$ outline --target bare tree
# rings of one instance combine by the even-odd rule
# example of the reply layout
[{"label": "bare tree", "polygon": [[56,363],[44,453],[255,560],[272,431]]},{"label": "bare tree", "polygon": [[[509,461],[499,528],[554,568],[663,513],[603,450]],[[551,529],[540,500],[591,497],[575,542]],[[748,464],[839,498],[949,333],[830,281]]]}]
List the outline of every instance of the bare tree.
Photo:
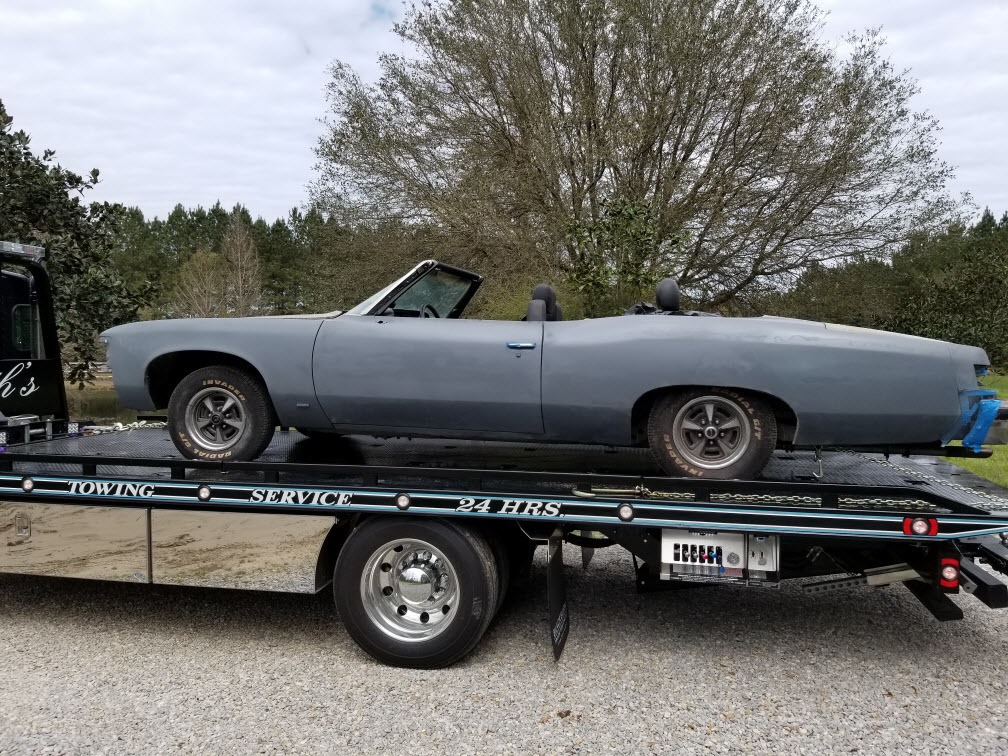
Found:
[{"label": "bare tree", "polygon": [[225,296],[226,290],[226,274],[224,262],[220,255],[204,250],[198,250],[180,268],[177,276],[172,299],[171,314],[177,317],[219,317],[226,314]]},{"label": "bare tree", "polygon": [[859,255],[886,256],[913,232],[941,227],[960,206],[944,192],[952,169],[936,157],[938,123],[909,105],[917,84],[883,57],[883,39],[873,32],[851,37],[840,52],[821,39],[822,12],[806,0],[434,0],[410,8],[396,32],[414,51],[410,56],[383,55],[379,82],[367,86],[347,64],[334,62],[328,96],[331,112],[317,150],[319,177],[312,190],[316,203],[338,215],[366,221],[391,218],[435,224],[452,238],[467,239],[491,266],[572,271],[586,248],[578,242],[605,223],[607,202],[620,202],[653,219],[653,234],[648,234],[647,269],[677,275],[699,301],[719,305],[755,286],[775,283],[809,264]]},{"label": "bare tree", "polygon": [[221,243],[221,255],[224,266],[224,298],[227,315],[238,317],[258,314],[262,306],[263,290],[258,253],[248,225],[239,212],[232,213]]}]

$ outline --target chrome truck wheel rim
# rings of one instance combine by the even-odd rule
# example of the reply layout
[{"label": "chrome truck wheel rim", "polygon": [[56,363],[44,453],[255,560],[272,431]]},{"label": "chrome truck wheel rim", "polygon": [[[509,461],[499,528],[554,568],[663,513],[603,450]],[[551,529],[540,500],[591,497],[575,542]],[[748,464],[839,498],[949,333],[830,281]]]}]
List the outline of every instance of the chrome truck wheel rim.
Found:
[{"label": "chrome truck wheel rim", "polygon": [[448,627],[455,613],[458,594],[458,583],[455,569],[442,552],[427,542],[410,539],[401,539],[386,544],[375,551],[367,561],[362,575],[360,589],[364,608],[371,621],[386,634],[400,641],[423,641],[435,637]]},{"label": "chrome truck wheel rim", "polygon": [[695,467],[712,470],[726,468],[744,455],[751,441],[751,429],[748,417],[743,408],[733,401],[724,397],[711,395],[699,397],[688,402],[677,413],[673,422],[673,432],[678,450],[684,460]]},{"label": "chrome truck wheel rim", "polygon": [[217,451],[228,449],[237,443],[244,434],[247,420],[241,402],[236,394],[224,388],[214,387],[203,389],[195,394],[188,402],[185,413],[185,424],[188,435],[206,449]]}]

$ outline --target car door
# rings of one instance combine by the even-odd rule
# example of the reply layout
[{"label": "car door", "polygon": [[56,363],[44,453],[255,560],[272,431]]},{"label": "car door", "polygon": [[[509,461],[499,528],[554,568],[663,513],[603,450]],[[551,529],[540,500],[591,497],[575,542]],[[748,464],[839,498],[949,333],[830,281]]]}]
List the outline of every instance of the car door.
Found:
[{"label": "car door", "polygon": [[539,434],[543,432],[540,379],[543,324],[539,322],[472,320],[348,314],[325,322],[319,331],[313,357],[313,370],[317,399],[336,427],[465,431],[496,433]]}]

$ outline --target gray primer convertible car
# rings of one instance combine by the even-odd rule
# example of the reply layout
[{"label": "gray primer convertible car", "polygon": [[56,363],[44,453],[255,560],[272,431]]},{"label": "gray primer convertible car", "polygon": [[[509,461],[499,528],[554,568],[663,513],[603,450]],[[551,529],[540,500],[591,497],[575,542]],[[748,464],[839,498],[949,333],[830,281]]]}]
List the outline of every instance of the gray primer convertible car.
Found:
[{"label": "gray primer convertible car", "polygon": [[171,436],[182,453],[189,458],[247,460],[261,454],[278,424],[296,427],[307,435],[362,433],[649,446],[667,473],[716,478],[756,476],[777,447],[865,447],[903,451],[936,450],[954,438],[977,450],[983,442],[1005,442],[1008,406],[977,385],[989,362],[982,349],[879,331],[772,317],[745,318],[691,317],[679,310],[678,290],[671,278],[659,286],[657,307],[644,314],[564,322],[552,288],[537,286],[525,319],[512,321],[459,318],[483,279],[479,275],[428,260],[350,311],[311,316],[165,320],[122,325],[104,333],[118,397],[125,406],[149,410],[167,406]]}]

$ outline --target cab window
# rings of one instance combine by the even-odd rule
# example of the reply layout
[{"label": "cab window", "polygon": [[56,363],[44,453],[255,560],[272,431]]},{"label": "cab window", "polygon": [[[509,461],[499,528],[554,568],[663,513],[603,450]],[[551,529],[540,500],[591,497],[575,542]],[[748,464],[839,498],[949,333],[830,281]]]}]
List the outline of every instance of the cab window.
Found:
[{"label": "cab window", "polygon": [[33,304],[20,304],[14,306],[11,311],[11,337],[12,345],[16,351],[29,354],[33,357],[38,357],[38,329]]}]

